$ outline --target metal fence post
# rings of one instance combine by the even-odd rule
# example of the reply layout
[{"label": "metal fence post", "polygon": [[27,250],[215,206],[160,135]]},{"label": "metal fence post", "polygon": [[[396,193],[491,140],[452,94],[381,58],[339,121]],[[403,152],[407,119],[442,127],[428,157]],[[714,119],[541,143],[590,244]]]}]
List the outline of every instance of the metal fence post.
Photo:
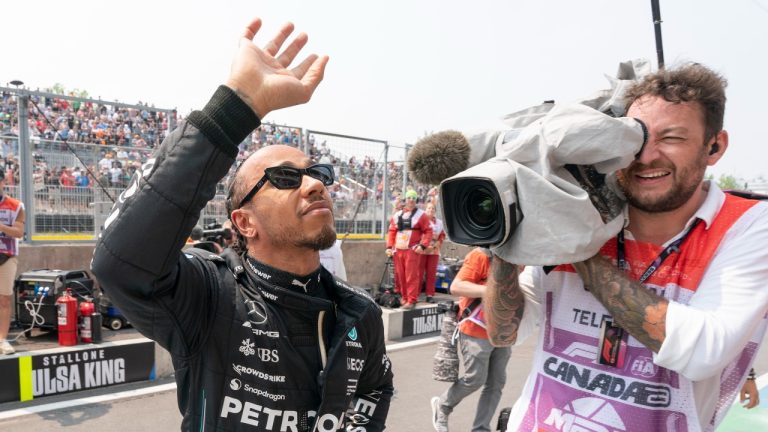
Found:
[{"label": "metal fence post", "polygon": [[408,155],[411,145],[405,143],[402,170],[402,176],[403,180],[402,191],[402,197],[405,197],[407,190],[408,182],[408,178],[407,161]]},{"label": "metal fence post", "polygon": [[385,144],[384,155],[383,178],[382,200],[381,204],[382,212],[381,238],[385,240],[388,226],[387,222],[388,218],[388,210],[387,208],[389,200],[389,183],[388,168],[389,170],[388,154],[390,146],[387,141]]},{"label": "metal fence post", "polygon": [[20,90],[17,94],[19,129],[20,182],[21,189],[20,198],[24,205],[25,211],[25,234],[21,241],[28,243],[32,243],[32,236],[35,230],[34,219],[35,212],[34,207],[34,200],[32,152],[32,146],[30,145],[28,119],[28,107],[29,95],[24,90]]}]

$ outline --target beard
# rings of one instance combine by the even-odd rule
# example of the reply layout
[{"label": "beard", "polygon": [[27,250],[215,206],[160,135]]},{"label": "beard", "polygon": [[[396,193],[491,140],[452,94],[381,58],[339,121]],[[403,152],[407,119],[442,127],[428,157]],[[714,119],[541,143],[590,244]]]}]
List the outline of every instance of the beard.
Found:
[{"label": "beard", "polygon": [[324,250],[330,248],[336,242],[336,233],[332,225],[323,225],[319,233],[313,236],[307,235],[304,231],[297,229],[271,233],[270,237],[274,239],[273,244],[280,246],[289,245],[299,248],[307,248],[316,251]]},{"label": "beard", "polygon": [[624,194],[628,202],[631,206],[648,213],[657,213],[673,211],[679,208],[689,201],[701,184],[706,168],[706,159],[702,161],[695,161],[679,169],[670,169],[670,174],[673,178],[673,184],[667,191],[661,194],[651,193],[646,193],[640,190],[634,190],[628,179],[632,178],[636,173],[646,168],[640,165],[633,166],[621,171],[618,177],[618,185]]},{"label": "beard", "polygon": [[328,249],[333,246],[336,240],[336,233],[334,228],[329,225],[324,225],[319,234],[311,238],[303,238],[294,244],[298,247],[305,247],[317,251]]}]

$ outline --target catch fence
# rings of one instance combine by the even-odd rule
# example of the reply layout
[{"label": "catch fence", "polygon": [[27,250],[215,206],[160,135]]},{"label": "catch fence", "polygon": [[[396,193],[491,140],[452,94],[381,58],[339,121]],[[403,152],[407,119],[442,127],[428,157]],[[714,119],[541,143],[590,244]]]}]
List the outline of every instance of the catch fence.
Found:
[{"label": "catch fence", "polygon": [[[176,124],[175,110],[104,101],[16,88],[0,87],[0,150],[6,171],[6,192],[24,201],[27,212],[25,241],[33,243],[68,242],[91,242],[95,240],[116,198],[128,184],[135,171],[150,157],[155,147]],[[316,162],[333,164],[338,181],[328,189],[333,199],[337,234],[344,239],[378,239],[384,236],[394,200],[410,186],[404,164],[407,148],[389,145],[388,141],[265,123],[239,145],[238,163],[265,145],[284,144],[300,148]],[[224,222],[227,217],[224,203],[226,196],[225,178],[218,187],[216,196],[203,209],[198,223],[202,226]]]}]

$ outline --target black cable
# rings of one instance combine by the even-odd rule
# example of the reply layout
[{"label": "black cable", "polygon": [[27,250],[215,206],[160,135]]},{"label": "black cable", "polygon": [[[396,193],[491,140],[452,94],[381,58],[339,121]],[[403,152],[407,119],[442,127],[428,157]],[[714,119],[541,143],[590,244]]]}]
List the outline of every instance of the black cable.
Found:
[{"label": "black cable", "polygon": [[48,124],[55,132],[59,137],[65,145],[67,149],[75,156],[85,169],[91,176],[91,177],[101,188],[114,205],[115,200],[98,178],[83,161],[73,148],[68,144],[68,138],[63,137],[54,124],[50,120],[46,115],[43,110],[41,110],[35,101],[30,97],[28,100],[34,105],[40,115],[42,115]]},{"label": "black cable", "polygon": [[657,54],[658,66],[659,70],[664,68],[664,59],[662,38],[661,29],[661,25],[662,21],[660,15],[660,11],[659,0],[651,0],[653,22],[654,26],[656,48]]}]

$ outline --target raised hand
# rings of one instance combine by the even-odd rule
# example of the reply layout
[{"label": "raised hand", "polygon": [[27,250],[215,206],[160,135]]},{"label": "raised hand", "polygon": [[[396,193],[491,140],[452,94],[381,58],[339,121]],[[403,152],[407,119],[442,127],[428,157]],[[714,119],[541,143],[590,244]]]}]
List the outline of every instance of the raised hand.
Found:
[{"label": "raised hand", "polygon": [[235,91],[254,111],[260,118],[264,118],[270,111],[295,105],[307,103],[323,77],[328,57],[311,54],[295,67],[288,69],[309,38],[305,33],[298,34],[278,56],[279,51],[294,29],[293,23],[286,23],[274,38],[262,48],[258,48],[253,41],[262,24],[260,18],[255,18],[246,28],[239,42],[238,51],[233,61],[230,74],[226,85]]}]

